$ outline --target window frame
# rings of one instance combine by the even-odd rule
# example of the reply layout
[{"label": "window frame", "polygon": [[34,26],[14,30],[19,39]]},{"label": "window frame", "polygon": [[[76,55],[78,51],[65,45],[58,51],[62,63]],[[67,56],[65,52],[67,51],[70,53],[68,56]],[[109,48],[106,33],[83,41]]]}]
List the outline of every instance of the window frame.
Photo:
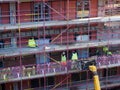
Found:
[{"label": "window frame", "polygon": [[[34,9],[34,21],[44,21],[45,20],[45,21],[49,21],[50,20],[50,8],[48,6],[41,2],[40,3],[34,3],[34,6],[33,9]],[[45,16],[46,13],[45,14],[46,10],[47,10],[47,15]],[[37,16],[36,14],[38,14]],[[49,4],[49,3],[48,3]],[[47,9],[48,9],[48,10]],[[45,17],[44,16],[45,16]]]},{"label": "window frame", "polygon": [[[77,9],[76,16],[78,18],[88,18],[90,15],[89,16],[90,12],[90,5],[89,0],[77,0],[77,4],[76,5]],[[87,7],[88,5],[87,9],[85,3],[89,3],[88,4]],[[81,8],[80,6],[81,3]],[[82,9],[79,9],[80,8]]]}]

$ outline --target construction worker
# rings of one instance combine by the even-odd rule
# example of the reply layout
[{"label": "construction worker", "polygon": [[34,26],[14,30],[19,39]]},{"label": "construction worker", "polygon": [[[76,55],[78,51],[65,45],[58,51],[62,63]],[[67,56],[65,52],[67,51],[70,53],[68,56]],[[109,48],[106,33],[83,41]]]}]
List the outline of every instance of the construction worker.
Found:
[{"label": "construction worker", "polygon": [[71,57],[72,61],[74,61],[78,60],[78,57],[77,52],[73,51],[72,54],[72,59]]},{"label": "construction worker", "polygon": [[105,46],[104,48],[103,46],[103,51],[106,56],[107,54],[107,53],[109,50],[109,48]]},{"label": "construction worker", "polygon": [[111,53],[113,52],[109,51],[108,50],[107,55],[111,56],[113,54]]},{"label": "construction worker", "polygon": [[31,47],[36,47],[37,46],[35,41],[34,38],[32,38],[28,40],[28,46]]},{"label": "construction worker", "polygon": [[103,47],[103,51],[105,55],[110,55],[111,57],[112,53],[113,52],[109,51],[109,48],[107,47]]},{"label": "construction worker", "polygon": [[78,59],[78,55],[77,52],[73,51],[72,54],[72,59],[71,57],[72,63],[71,67],[72,69],[77,68],[77,65],[76,64]]},{"label": "construction worker", "polygon": [[66,65],[67,64],[66,61],[66,56],[64,51],[61,55],[61,65]]}]

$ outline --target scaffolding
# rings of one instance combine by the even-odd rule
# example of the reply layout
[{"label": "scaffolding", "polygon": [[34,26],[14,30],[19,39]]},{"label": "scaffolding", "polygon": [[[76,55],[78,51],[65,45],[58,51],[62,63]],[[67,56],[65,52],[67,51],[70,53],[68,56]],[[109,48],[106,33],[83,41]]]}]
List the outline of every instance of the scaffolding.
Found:
[{"label": "scaffolding", "polygon": [[[22,4],[29,1],[17,0],[0,0],[0,5],[5,2],[10,2],[12,6],[16,3],[17,10],[13,11],[5,11],[1,13],[1,6],[0,9],[0,23],[4,23],[8,22],[6,18],[12,18],[9,24],[0,24],[0,39],[6,39],[6,42],[4,44],[4,48],[0,50],[0,57],[3,61],[6,58],[12,58],[20,60],[18,65],[17,65],[0,69],[1,79],[0,83],[20,81],[20,90],[30,90],[23,88],[23,80],[28,80],[38,78],[43,78],[43,87],[33,88],[32,90],[42,89],[45,90],[49,89],[54,90],[71,89],[77,86],[77,89],[89,89],[87,88],[93,89],[93,84],[91,74],[88,70],[72,70],[71,66],[72,64],[71,60],[69,60],[69,55],[72,50],[78,50],[85,49],[89,50],[91,48],[100,48],[104,46],[113,47],[120,44],[119,36],[120,22],[120,4],[119,0],[98,0],[100,5],[98,5],[98,10],[93,8],[91,4],[94,1],[90,0],[84,2],[84,0],[79,0],[77,10],[79,11],[72,11],[77,8],[72,6],[73,2],[75,4],[74,0],[73,1],[69,0],[64,1],[58,0],[60,1],[48,0],[49,1],[43,0],[29,0],[34,6],[34,8],[30,10],[21,10]],[[101,87],[107,89],[112,86],[118,86],[120,83],[120,79],[116,78],[120,76],[119,68],[120,64],[120,59],[119,51],[111,56],[106,56],[104,55],[96,57],[79,58],[79,62],[87,60],[95,60],[97,66],[99,71],[100,72],[104,73],[103,70],[104,68],[106,75],[104,76],[100,75]],[[41,64],[35,64],[23,65],[23,60],[22,60],[25,55],[44,55],[44,58],[49,58],[52,62]],[[48,55],[47,53],[62,52],[65,51],[68,60],[66,66],[62,66],[59,59],[54,58]],[[30,37],[34,37],[38,40],[42,38],[43,42],[46,40],[50,40],[50,43],[44,43],[42,44],[38,41],[38,46],[34,48],[29,48],[27,45],[28,40]],[[86,72],[86,79],[85,81],[81,79],[77,82],[72,82],[72,73],[80,73],[79,76],[82,77],[82,72]],[[48,77],[52,76],[56,76],[62,75],[58,78],[61,78],[59,82],[57,80],[54,85],[48,85]],[[87,37],[91,37],[85,41],[82,35],[87,35]],[[115,75],[112,76],[113,71],[109,69],[116,68]],[[78,41],[76,39],[77,35],[80,37]],[[54,2],[53,6],[57,8],[52,8],[52,2]],[[73,14],[77,12],[77,17]],[[88,9],[86,5],[83,5],[87,3]],[[82,7],[82,10],[78,9]],[[62,77],[63,74],[66,77]],[[117,25],[113,23],[118,23]],[[95,15],[92,15],[93,12]],[[100,15],[96,15],[97,13]],[[94,53],[94,51],[90,53]],[[10,15],[7,14],[10,13]],[[11,7],[14,8],[16,7]],[[81,5],[82,2],[82,6]]]}]

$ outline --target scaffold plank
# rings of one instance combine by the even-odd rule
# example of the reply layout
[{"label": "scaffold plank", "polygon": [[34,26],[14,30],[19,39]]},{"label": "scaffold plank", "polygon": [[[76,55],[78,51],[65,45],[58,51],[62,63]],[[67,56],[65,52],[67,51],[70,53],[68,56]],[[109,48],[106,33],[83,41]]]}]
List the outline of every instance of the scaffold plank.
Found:
[{"label": "scaffold plank", "polygon": [[120,39],[109,39],[111,40],[97,41],[99,40],[94,41],[90,41],[84,42],[75,43],[67,45],[60,45],[56,44],[58,45],[53,44],[49,45],[46,45],[42,47],[31,48],[27,47],[21,48],[6,48],[0,49],[0,55],[6,57],[12,56],[16,56],[21,54],[22,55],[27,55],[32,54],[45,52],[60,51],[68,49],[72,50],[73,49],[86,48],[95,47],[108,45],[109,42],[109,45],[113,45],[120,44]]},{"label": "scaffold plank", "polygon": [[105,22],[112,22],[117,21],[115,22],[120,21],[120,16],[110,16],[108,17],[97,17],[91,18],[77,19],[66,21],[50,21],[36,22],[30,22],[17,24],[13,25],[9,24],[0,25],[0,31],[5,30],[13,30],[21,28],[21,29],[24,28],[28,28],[26,29],[30,28],[43,27],[44,26],[45,27],[60,26],[68,25],[81,24],[90,23]]}]

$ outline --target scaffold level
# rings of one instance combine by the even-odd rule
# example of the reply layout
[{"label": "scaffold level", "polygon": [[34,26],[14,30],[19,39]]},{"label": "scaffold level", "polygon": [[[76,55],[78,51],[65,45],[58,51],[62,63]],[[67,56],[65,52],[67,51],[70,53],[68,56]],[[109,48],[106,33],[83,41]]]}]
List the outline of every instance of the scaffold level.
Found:
[{"label": "scaffold level", "polygon": [[92,23],[96,23],[100,22],[98,23],[111,22],[115,22],[113,21],[119,22],[120,20],[120,16],[111,16],[107,17],[98,17],[90,18],[82,19],[78,19],[66,21],[52,21],[38,22],[32,22],[22,23],[18,24],[20,23],[12,25],[11,24],[5,25],[0,25],[0,29],[1,31],[4,30],[11,30],[12,29],[13,30],[21,28],[22,29],[26,28],[27,29],[39,27],[39,28],[44,26],[45,27],[59,26],[70,25],[76,25],[83,24]]}]

